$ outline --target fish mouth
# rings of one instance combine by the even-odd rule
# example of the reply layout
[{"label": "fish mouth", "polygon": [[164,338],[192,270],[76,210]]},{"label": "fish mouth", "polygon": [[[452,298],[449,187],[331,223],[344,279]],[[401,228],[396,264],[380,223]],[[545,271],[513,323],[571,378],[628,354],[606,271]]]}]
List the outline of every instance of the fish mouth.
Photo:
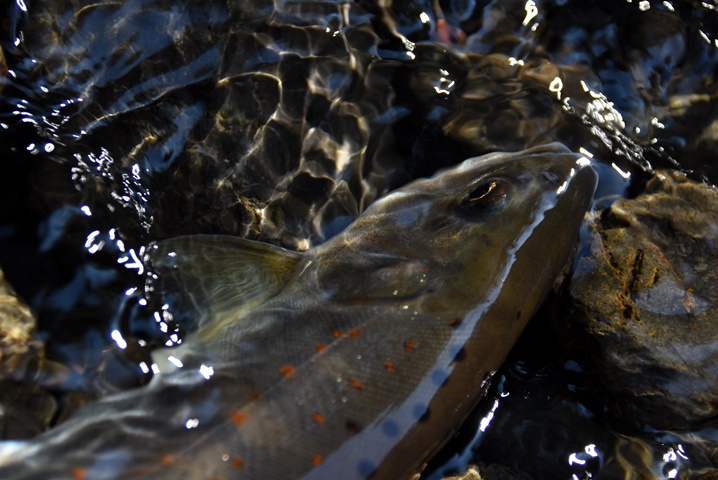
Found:
[{"label": "fish mouth", "polygon": [[597,171],[593,166],[590,160],[585,157],[581,157],[576,160],[574,167],[569,171],[570,183],[574,185],[577,190],[583,192],[590,192],[590,197],[592,199],[598,184],[599,178]]},{"label": "fish mouth", "polygon": [[[590,160],[585,157],[576,158],[573,154],[570,158],[563,158],[541,172],[543,179],[553,186],[557,195],[563,195],[571,186],[571,190],[582,192],[591,192],[592,197],[598,182],[598,175]],[[565,153],[564,149],[561,153]]]}]

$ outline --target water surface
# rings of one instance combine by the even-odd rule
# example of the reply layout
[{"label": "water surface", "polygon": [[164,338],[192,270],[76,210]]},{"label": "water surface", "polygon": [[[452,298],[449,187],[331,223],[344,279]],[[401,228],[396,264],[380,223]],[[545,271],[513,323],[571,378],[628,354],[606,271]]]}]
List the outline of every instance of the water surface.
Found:
[{"label": "water surface", "polygon": [[[714,3],[681,1],[395,1],[385,6],[369,1],[162,1],[18,0],[4,4],[0,41],[5,64],[0,85],[0,264],[13,285],[36,312],[49,359],[68,368],[62,377],[42,380],[60,400],[78,390],[93,398],[145,383],[152,376],[150,350],[177,345],[192,327],[192,318],[171,317],[143,297],[145,272],[140,260],[149,242],[182,234],[223,232],[304,250],[338,233],[376,199],[407,182],[476,155],[497,150],[517,150],[556,140],[594,159],[601,174],[598,205],[637,192],[654,168],[676,168],[699,180],[716,183],[716,61],[718,53],[718,18]],[[646,454],[659,477],[674,478],[716,464],[706,446],[715,446],[716,431],[707,428],[693,435],[657,432],[618,422],[607,414],[595,379],[553,345],[553,338],[538,318],[534,328],[542,333],[520,343],[475,421],[494,410],[485,435],[479,435],[478,459],[515,466],[541,478],[616,478],[623,469],[641,471]],[[480,430],[467,424],[468,439]]]}]

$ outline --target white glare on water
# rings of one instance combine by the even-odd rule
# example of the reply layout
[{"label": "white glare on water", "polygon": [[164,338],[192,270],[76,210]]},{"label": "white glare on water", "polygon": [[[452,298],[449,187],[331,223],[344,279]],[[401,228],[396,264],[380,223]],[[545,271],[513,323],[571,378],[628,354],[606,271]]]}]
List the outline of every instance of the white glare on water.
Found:
[{"label": "white glare on water", "polygon": [[580,147],[579,150],[580,153],[585,156],[589,158],[593,158],[594,155],[583,147]]},{"label": "white glare on water", "polygon": [[203,365],[200,366],[199,372],[204,378],[208,380],[214,373],[213,367],[209,366]]},{"label": "white glare on water", "polygon": [[530,21],[538,15],[538,9],[534,0],[528,0],[525,5],[526,16],[522,23],[526,27]]},{"label": "white glare on water", "polygon": [[496,411],[499,405],[499,401],[495,400],[491,410],[486,416],[481,419],[479,427],[480,431],[485,432],[488,427],[493,419]]},{"label": "white glare on water", "polygon": [[169,361],[179,368],[183,367],[183,363],[177,358],[173,356],[169,356],[167,357],[168,361]]},{"label": "white glare on water", "polygon": [[123,264],[126,268],[131,269],[136,269],[138,275],[142,275],[144,272],[144,265],[140,259],[144,254],[144,247],[142,247],[139,252],[139,256],[133,249],[129,249],[127,253],[119,258],[118,257],[117,263]]},{"label": "white glare on water", "polygon": [[625,172],[619,167],[614,163],[610,164],[614,170],[622,177],[626,179],[630,178],[631,174],[630,172]]},{"label": "white glare on water", "polygon": [[115,341],[120,349],[124,349],[127,347],[127,343],[124,339],[121,334],[122,333],[117,330],[113,330],[111,334],[111,338]]},{"label": "white glare on water", "polygon": [[555,77],[551,83],[550,82],[549,89],[550,91],[556,93],[557,99],[561,100],[561,92],[563,87],[563,83],[560,77]]}]

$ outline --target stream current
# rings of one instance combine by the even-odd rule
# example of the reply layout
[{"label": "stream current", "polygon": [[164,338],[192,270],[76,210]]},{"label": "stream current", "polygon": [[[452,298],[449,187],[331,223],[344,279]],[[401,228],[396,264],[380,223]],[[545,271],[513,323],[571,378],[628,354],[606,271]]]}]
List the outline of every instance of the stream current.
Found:
[{"label": "stream current", "polygon": [[[718,58],[718,6],[711,1],[587,0],[402,1],[162,0],[14,0],[3,3],[0,28],[0,260],[5,275],[38,318],[37,334],[52,374],[27,369],[7,375],[4,382],[37,383],[61,406],[49,423],[58,422],[75,404],[146,383],[152,376],[150,350],[177,345],[192,327],[191,318],[171,318],[144,298],[143,251],[150,242],[182,234],[209,233],[232,234],[303,251],[338,233],[379,197],[409,181],[490,151],[514,151],[557,140],[593,159],[602,178],[595,200],[600,207],[639,190],[655,168],[672,168],[712,185],[717,182],[718,122],[715,75]],[[538,478],[694,478],[716,466],[717,431],[711,425],[694,432],[667,432],[620,422],[607,413],[598,384],[576,359],[568,357],[539,314],[496,378],[490,392],[455,440],[433,461],[424,477],[435,479],[472,461],[504,465]]]}]

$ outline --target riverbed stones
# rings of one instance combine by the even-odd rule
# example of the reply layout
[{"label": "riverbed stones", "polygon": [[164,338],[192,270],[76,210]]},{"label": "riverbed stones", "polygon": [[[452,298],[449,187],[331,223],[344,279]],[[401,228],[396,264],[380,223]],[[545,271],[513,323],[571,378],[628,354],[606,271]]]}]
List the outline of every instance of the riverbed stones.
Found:
[{"label": "riverbed stones", "polygon": [[4,274],[0,270],[0,378],[4,377],[9,371],[15,371],[27,362],[28,357],[36,356],[43,348],[42,343],[35,339],[33,334],[36,322],[28,306],[19,299],[5,280]]},{"label": "riverbed stones", "polygon": [[47,429],[57,409],[57,403],[53,396],[49,394],[40,387],[33,385],[19,383],[8,380],[0,380],[0,440],[33,438]]},{"label": "riverbed stones", "polygon": [[466,471],[462,474],[446,477],[442,480],[533,480],[533,477],[526,473],[512,468],[497,464],[488,464],[480,462],[476,465],[469,466]]},{"label": "riverbed stones", "polygon": [[588,336],[587,342],[571,339],[585,355],[587,364],[597,373],[612,399],[613,410],[626,419],[661,428],[681,429],[693,427],[718,415],[718,240],[718,192],[715,187],[691,181],[678,172],[659,172],[648,183],[643,193],[634,199],[621,199],[605,210],[595,215],[589,227],[587,244],[578,257],[569,289],[575,320]]},{"label": "riverbed stones", "polygon": [[44,348],[42,343],[34,337],[36,322],[28,306],[19,299],[4,278],[4,274],[0,270],[0,439],[9,439],[30,438],[42,432],[48,427],[57,407],[55,399],[49,394],[38,386],[23,384],[13,381],[13,377],[25,375],[27,371],[36,368],[43,355]]}]

